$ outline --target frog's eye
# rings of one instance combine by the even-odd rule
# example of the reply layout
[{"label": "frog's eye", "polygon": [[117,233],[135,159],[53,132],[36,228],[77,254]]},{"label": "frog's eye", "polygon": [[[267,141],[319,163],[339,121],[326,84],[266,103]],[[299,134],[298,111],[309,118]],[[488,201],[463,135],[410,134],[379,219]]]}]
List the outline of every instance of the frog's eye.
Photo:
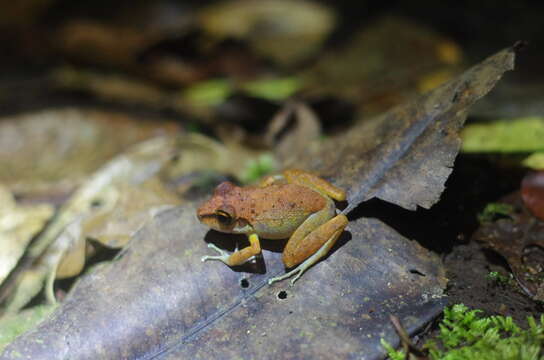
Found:
[{"label": "frog's eye", "polygon": [[227,212],[223,210],[217,210],[215,213],[217,219],[220,224],[225,225],[230,225],[233,221],[234,219],[232,215]]}]

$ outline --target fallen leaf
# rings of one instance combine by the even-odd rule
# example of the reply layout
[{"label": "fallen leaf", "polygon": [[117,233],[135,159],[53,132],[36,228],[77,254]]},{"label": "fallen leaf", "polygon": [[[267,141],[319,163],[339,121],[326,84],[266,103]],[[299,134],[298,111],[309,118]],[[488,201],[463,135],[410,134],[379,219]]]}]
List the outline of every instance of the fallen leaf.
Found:
[{"label": "fallen leaf", "polygon": [[124,114],[92,110],[84,110],[73,108],[44,110],[0,119],[0,166],[3,170],[0,174],[0,181],[16,194],[28,197],[55,194],[67,194],[80,184],[108,160],[116,154],[124,150],[130,145],[163,133],[177,131],[177,125],[171,122],[159,121],[139,121]]},{"label": "fallen leaf", "polygon": [[348,205],[344,212],[349,212],[362,202],[375,197],[401,206],[407,209],[414,209],[418,206],[428,208],[438,200],[444,188],[444,184],[452,170],[455,158],[461,145],[458,133],[466,118],[468,108],[477,100],[490,91],[505,71],[513,69],[515,52],[513,47],[500,52],[468,70],[457,78],[426,94],[420,96],[412,101],[394,108],[381,116],[361,122],[356,126],[343,133],[324,141],[318,151],[302,156],[295,162],[300,167],[316,170],[320,174],[328,178],[337,186],[346,190]]},{"label": "fallen leaf", "polygon": [[18,205],[10,192],[4,187],[0,185],[0,285],[15,266],[24,252],[27,246],[34,236],[43,228],[45,224],[53,214],[54,210],[52,206],[47,204],[29,205]]},{"label": "fallen leaf", "polygon": [[231,38],[246,39],[256,51],[283,64],[292,64],[300,61],[316,51],[334,27],[335,21],[335,15],[331,9],[319,3],[311,1],[263,0],[257,2],[245,0],[219,2],[202,9],[198,17],[198,21],[202,28],[209,33],[221,38]]},{"label": "fallen leaf", "polygon": [[[352,222],[340,241],[344,244],[325,260],[308,271],[294,288],[284,283],[266,286],[268,277],[284,272],[280,253],[264,250],[267,274],[259,273],[257,265],[251,273],[235,272],[221,264],[202,263],[198,258],[208,252],[202,239],[219,241],[230,238],[209,230],[196,221],[194,205],[186,205],[160,214],[136,235],[118,260],[82,279],[58,312],[46,321],[8,346],[3,356],[8,359],[17,355],[53,359],[68,353],[73,360],[87,357],[118,358],[232,358],[242,354],[251,358],[283,357],[288,354],[297,359],[346,358],[358,354],[367,358],[383,357],[383,349],[375,345],[382,336],[395,343],[394,331],[387,321],[389,314],[395,313],[412,333],[441,310],[446,302],[441,293],[446,281],[439,258],[412,241],[405,239],[376,219],[360,219]],[[248,286],[240,285],[243,278]]]},{"label": "fallen leaf", "polygon": [[[298,165],[297,160],[302,154],[311,152],[311,148],[315,146],[321,135],[321,127],[317,116],[312,109],[302,102],[288,102],[284,107],[273,119],[269,125],[265,138],[265,143],[269,144],[273,147],[275,156],[284,168],[297,167]],[[294,124],[289,124],[291,119]],[[290,132],[285,130],[290,128]]]},{"label": "fallen leaf", "polygon": [[84,227],[82,232],[86,238],[91,238],[110,248],[121,248],[150,220],[158,213],[181,203],[176,194],[168,190],[166,187],[158,178],[154,177],[138,185],[126,184],[121,184],[117,188],[119,195],[114,208],[97,216],[93,216],[85,220],[82,225]]},{"label": "fallen leaf", "polygon": [[[35,295],[41,290],[44,280],[49,277],[47,292],[49,301],[55,301],[51,291],[58,265],[61,264],[61,275],[70,276],[80,272],[84,263],[84,249],[82,227],[85,222],[110,214],[120,197],[117,187],[121,184],[138,185],[156,175],[173,156],[177,151],[175,137],[157,137],[138,144],[110,161],[88,179],[61,207],[55,217],[35,240],[28,249],[25,259],[20,265],[18,276],[10,278],[10,284],[5,285],[3,297],[10,292],[10,299],[6,306],[8,312],[15,312],[21,308]],[[63,265],[61,260],[67,254],[71,254]],[[25,276],[25,271],[32,275]]]}]

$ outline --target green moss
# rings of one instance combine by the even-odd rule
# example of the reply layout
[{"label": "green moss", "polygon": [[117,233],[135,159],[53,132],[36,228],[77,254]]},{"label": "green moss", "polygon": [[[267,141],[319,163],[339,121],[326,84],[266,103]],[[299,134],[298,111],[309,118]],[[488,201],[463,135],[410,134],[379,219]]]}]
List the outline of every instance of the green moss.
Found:
[{"label": "green moss", "polygon": [[[17,314],[13,315],[7,315],[0,319],[0,352],[12,341],[18,336],[36,326],[40,322],[56,308],[56,305],[39,305],[26,310],[24,310]],[[37,339],[34,341],[38,342],[42,340]]]},{"label": "green moss", "polygon": [[487,274],[487,279],[494,283],[502,285],[506,285],[511,283],[512,279],[512,275],[510,273],[510,277],[504,275],[500,273],[495,271],[492,271]]},{"label": "green moss", "polygon": [[405,360],[406,358],[405,352],[401,350],[397,350],[394,348],[386,341],[382,338],[381,340],[380,338],[381,345],[383,346],[386,351],[389,358],[389,359],[394,360]]},{"label": "green moss", "polygon": [[[480,310],[470,310],[462,304],[458,304],[444,310],[444,318],[439,327],[439,334],[436,339],[428,341],[423,347],[429,351],[430,360],[469,360],[473,359],[490,360],[544,360],[544,316],[542,314],[538,323],[533,317],[528,317],[528,329],[524,330],[515,324],[511,317],[496,316],[484,317],[479,316]],[[384,341],[381,341],[391,359],[400,359],[401,352],[394,349]]]},{"label": "green moss", "polygon": [[512,205],[503,203],[488,203],[482,212],[478,215],[478,219],[480,223],[485,223],[490,222],[494,220],[498,217],[507,217],[513,213],[514,209]]}]

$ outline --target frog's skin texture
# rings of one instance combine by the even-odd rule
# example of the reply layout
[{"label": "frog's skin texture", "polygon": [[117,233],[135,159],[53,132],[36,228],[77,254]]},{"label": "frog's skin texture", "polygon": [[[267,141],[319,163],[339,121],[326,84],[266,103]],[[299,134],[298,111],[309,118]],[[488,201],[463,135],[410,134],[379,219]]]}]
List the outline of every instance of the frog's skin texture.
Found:
[{"label": "frog's skin texture", "polygon": [[221,261],[230,266],[240,265],[261,252],[260,237],[268,239],[289,239],[283,253],[283,261],[287,268],[298,266],[285,274],[269,280],[269,284],[296,275],[293,279],[292,284],[310,267],[322,257],[326,255],[343,231],[349,220],[342,214],[336,215],[336,208],[333,200],[343,201],[346,197],[345,192],[326,181],[312,174],[299,170],[287,170],[281,175],[267,177],[256,187],[239,187],[229,182],[223,182],[216,188],[212,198],[203,204],[197,211],[198,219],[213,229],[221,232],[247,235],[251,244],[247,247],[230,254],[212,244],[207,245],[220,253],[216,256],[204,256],[201,261],[214,260]]}]

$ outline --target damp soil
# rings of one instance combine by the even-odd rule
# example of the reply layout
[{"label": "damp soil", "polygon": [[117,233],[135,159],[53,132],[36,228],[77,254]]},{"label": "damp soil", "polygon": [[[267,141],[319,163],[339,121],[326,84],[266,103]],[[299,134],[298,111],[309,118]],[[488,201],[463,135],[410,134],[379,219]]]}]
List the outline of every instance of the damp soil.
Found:
[{"label": "damp soil", "polygon": [[[501,155],[479,156],[459,154],[454,169],[446,184],[446,188],[439,202],[430,209],[422,209],[412,212],[378,200],[372,200],[363,204],[352,214],[353,219],[361,216],[378,218],[408,238],[416,240],[442,257],[448,280],[446,291],[450,305],[462,303],[469,307],[482,310],[484,315],[501,315],[513,317],[516,322],[522,326],[526,324],[526,318],[544,312],[544,305],[529,298],[514,281],[500,282],[489,277],[490,272],[496,272],[510,279],[508,264],[499,254],[485,248],[479,243],[470,239],[479,226],[478,215],[489,202],[495,202],[509,193],[518,190],[523,176],[526,170],[518,166],[520,156],[514,157]],[[438,320],[430,325],[419,334],[424,338],[431,336],[437,328]]]}]

